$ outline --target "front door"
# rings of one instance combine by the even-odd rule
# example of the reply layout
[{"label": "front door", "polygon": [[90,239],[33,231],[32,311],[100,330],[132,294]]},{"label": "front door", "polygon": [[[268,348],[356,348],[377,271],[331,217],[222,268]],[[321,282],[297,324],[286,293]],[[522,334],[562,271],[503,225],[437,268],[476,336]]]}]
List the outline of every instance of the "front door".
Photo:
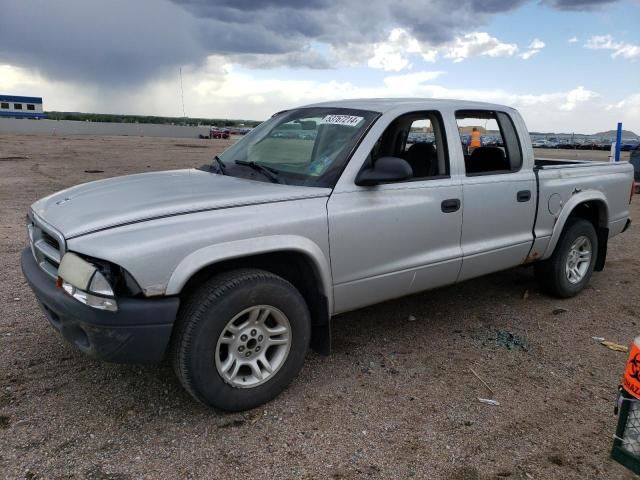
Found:
[{"label": "front door", "polygon": [[401,116],[389,126],[372,152],[369,160],[374,163],[381,156],[398,156],[407,160],[414,171],[413,177],[404,181],[368,187],[355,186],[347,191],[334,192],[328,202],[328,211],[331,260],[334,285],[334,312],[339,313],[427,289],[456,282],[461,266],[461,252],[460,241],[462,221],[462,187],[460,178],[450,176],[448,152],[442,139],[443,131],[440,115],[435,112],[417,112]]}]

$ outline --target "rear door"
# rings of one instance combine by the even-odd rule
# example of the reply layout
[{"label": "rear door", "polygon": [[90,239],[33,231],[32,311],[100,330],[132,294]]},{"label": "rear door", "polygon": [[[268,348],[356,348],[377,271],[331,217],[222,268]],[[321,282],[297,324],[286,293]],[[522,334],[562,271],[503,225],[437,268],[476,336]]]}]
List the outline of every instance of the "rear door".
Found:
[{"label": "rear door", "polygon": [[513,121],[507,113],[486,110],[456,111],[456,118],[461,135],[474,128],[480,130],[482,137],[482,146],[469,151],[466,144],[460,143],[465,160],[465,176],[463,180],[463,202],[464,206],[461,245],[463,260],[459,281],[522,264],[526,258],[533,242],[533,229],[536,207],[536,180],[532,169],[523,167],[523,153]]}]

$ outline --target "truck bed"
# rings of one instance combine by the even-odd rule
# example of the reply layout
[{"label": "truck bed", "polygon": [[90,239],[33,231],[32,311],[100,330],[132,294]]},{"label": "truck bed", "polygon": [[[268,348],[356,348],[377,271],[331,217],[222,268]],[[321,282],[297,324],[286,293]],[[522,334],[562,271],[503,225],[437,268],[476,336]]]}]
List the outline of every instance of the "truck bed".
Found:
[{"label": "truck bed", "polygon": [[547,169],[556,167],[579,166],[601,166],[610,164],[611,162],[596,161],[584,160],[574,160],[551,158],[534,158],[535,168],[543,169]]},{"label": "truck bed", "polygon": [[554,231],[557,222],[565,209],[570,212],[575,202],[580,201],[581,196],[588,197],[594,201],[606,204],[606,209],[602,211],[602,221],[612,237],[624,229],[629,217],[629,203],[632,174],[632,167],[627,161],[613,162],[536,158],[534,168],[538,181],[538,206],[535,224],[536,251],[541,251],[545,238],[550,238]]}]

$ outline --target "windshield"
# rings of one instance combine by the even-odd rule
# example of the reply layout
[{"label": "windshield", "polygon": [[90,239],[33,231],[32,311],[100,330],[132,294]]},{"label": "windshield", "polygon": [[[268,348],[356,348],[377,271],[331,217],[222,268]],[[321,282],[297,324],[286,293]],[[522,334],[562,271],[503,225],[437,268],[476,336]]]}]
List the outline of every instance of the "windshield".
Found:
[{"label": "windshield", "polygon": [[286,184],[328,187],[333,187],[342,171],[349,156],[363,135],[379,114],[375,112],[341,108],[301,108],[280,113],[258,126],[238,142],[221,154],[220,158],[226,166],[225,174],[263,181],[270,181],[268,175],[261,174],[257,168],[249,168],[248,162],[264,167],[275,174],[278,182]]}]

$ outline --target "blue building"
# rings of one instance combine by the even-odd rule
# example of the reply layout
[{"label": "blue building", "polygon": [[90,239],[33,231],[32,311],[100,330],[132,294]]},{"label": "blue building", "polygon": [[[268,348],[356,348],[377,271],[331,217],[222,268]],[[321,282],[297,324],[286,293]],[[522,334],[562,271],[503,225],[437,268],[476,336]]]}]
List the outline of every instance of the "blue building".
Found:
[{"label": "blue building", "polygon": [[13,96],[11,95],[0,95],[0,117],[26,118],[37,119],[47,118],[43,110],[43,104],[42,97]]}]

